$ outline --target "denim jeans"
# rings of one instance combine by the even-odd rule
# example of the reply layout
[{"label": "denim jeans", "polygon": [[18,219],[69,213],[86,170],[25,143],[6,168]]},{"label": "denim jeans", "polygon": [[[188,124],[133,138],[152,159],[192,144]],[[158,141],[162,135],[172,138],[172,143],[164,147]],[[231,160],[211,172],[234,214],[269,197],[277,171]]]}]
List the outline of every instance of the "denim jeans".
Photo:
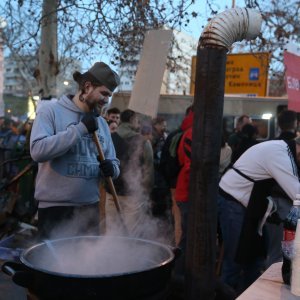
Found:
[{"label": "denim jeans", "polygon": [[222,235],[224,247],[224,255],[222,267],[222,273],[221,277],[222,281],[234,288],[239,292],[243,291],[245,289],[251,284],[260,276],[264,263],[263,259],[257,259],[256,261],[246,265],[236,264],[235,258],[241,232],[246,211],[246,208],[237,202],[226,199],[219,194],[218,197],[218,214]]}]

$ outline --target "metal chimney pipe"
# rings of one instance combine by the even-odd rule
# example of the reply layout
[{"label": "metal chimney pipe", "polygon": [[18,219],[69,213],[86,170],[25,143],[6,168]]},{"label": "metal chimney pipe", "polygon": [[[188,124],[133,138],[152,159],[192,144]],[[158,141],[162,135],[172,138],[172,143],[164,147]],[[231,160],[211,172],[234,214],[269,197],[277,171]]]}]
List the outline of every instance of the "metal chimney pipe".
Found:
[{"label": "metal chimney pipe", "polygon": [[215,298],[216,282],[215,274],[216,254],[217,205],[218,181],[218,172],[220,152],[224,96],[224,90],[226,63],[226,54],[234,42],[246,39],[253,39],[259,34],[262,21],[260,14],[255,10],[244,8],[232,8],[218,15],[210,21],[203,31],[199,40],[197,56],[194,108],[195,114],[193,128],[191,172],[190,176],[189,209],[185,270],[185,299],[200,299],[211,300]]},{"label": "metal chimney pipe", "polygon": [[259,35],[262,22],[262,18],[259,12],[255,10],[246,8],[234,8],[225,11],[212,19],[204,29],[200,37],[199,42],[199,48],[225,48],[229,51],[233,43],[244,39],[249,40],[255,39]]}]

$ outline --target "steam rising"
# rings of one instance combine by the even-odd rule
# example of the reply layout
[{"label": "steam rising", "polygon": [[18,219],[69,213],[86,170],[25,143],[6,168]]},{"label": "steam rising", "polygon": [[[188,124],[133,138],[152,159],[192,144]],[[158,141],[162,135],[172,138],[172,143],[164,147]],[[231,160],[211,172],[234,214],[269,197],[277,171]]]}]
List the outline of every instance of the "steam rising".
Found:
[{"label": "steam rising", "polygon": [[[128,238],[111,236],[103,237],[89,236],[91,237],[75,237],[71,238],[54,240],[49,248],[49,242],[37,245],[26,254],[26,252],[23,259],[25,264],[31,264],[36,268],[45,271],[73,275],[84,276],[107,276],[125,274],[142,271],[148,269],[159,266],[173,259],[173,253],[169,248],[160,244],[139,239],[132,239]],[[52,251],[56,251],[54,260]]]},{"label": "steam rising", "polygon": [[[124,180],[130,195],[125,197],[119,196],[119,200],[123,213],[123,217],[129,236],[139,238],[154,240],[167,244],[172,244],[173,240],[173,229],[170,220],[154,218],[151,214],[150,192],[153,181],[153,161],[148,162],[144,160],[142,167],[140,167],[139,157],[143,150],[141,147],[136,147],[130,156],[136,159],[130,159],[130,165],[127,165],[124,174]],[[106,222],[106,233],[109,234],[124,235],[123,228],[112,200],[108,197],[107,201]],[[147,143],[151,143],[148,140]]]},{"label": "steam rising", "polygon": [[[122,211],[122,216],[124,223],[120,222],[120,217],[109,194],[106,201],[106,225],[105,236],[96,237],[88,236],[93,234],[87,229],[93,227],[90,222],[99,212],[95,211],[74,215],[72,220],[64,222],[59,228],[53,228],[51,240],[35,248],[24,259],[35,267],[49,271],[69,274],[93,276],[108,275],[141,271],[164,263],[169,259],[173,257],[173,253],[168,246],[162,244],[170,245],[173,240],[171,221],[154,218],[151,214],[151,203],[149,198],[153,173],[153,163],[145,161],[142,167],[138,166],[141,148],[137,147],[132,155],[138,159],[132,160],[132,164],[127,168],[125,176],[130,195],[125,197],[119,196],[119,200]],[[149,241],[160,242],[159,246]],[[100,228],[103,224],[103,219]]]}]

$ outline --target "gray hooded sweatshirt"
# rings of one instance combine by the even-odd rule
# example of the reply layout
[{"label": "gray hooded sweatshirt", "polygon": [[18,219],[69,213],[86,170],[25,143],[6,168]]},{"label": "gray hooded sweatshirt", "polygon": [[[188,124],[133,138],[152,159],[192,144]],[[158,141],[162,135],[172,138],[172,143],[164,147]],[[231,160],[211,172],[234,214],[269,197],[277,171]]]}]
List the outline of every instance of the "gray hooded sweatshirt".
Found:
[{"label": "gray hooded sweatshirt", "polygon": [[[84,124],[80,122],[84,114],[68,97],[64,95],[56,102],[49,101],[44,101],[38,111],[32,129],[30,141],[30,148],[32,159],[38,163],[38,172],[36,182],[35,197],[39,202],[39,208],[43,208],[55,206],[78,206],[92,204],[99,201],[99,180],[102,180],[97,158],[98,154],[96,146],[92,138]],[[99,128],[97,134],[103,150],[105,158],[112,160],[114,167],[114,179],[119,175],[119,162],[116,158],[115,151],[108,126],[105,120],[99,116],[98,121]]]}]

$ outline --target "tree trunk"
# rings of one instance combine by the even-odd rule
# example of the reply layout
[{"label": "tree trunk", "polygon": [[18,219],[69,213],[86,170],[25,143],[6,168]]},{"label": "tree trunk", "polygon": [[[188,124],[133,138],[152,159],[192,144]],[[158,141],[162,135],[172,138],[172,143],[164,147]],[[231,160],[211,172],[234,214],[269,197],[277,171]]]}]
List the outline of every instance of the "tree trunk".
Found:
[{"label": "tree trunk", "polygon": [[226,69],[226,50],[211,48],[209,49],[206,48],[197,50],[197,61],[194,106],[195,113],[193,126],[192,149],[192,156],[190,180],[189,202],[190,202],[187,239],[186,264],[186,284],[185,299],[194,300],[212,300],[215,296],[215,275],[216,253],[217,209],[218,173],[221,141],[222,121],[224,97],[225,67]]},{"label": "tree trunk", "polygon": [[42,24],[41,33],[41,44],[39,52],[39,62],[38,69],[36,73],[36,77],[38,81],[39,85],[39,90],[42,98],[47,99],[56,96],[56,77],[59,71],[58,68],[57,41],[57,12],[58,0],[43,0],[43,10],[41,24]]},{"label": "tree trunk", "polygon": [[5,106],[3,97],[4,85],[4,63],[3,46],[2,30],[0,27],[0,117],[6,116],[5,115]]}]

